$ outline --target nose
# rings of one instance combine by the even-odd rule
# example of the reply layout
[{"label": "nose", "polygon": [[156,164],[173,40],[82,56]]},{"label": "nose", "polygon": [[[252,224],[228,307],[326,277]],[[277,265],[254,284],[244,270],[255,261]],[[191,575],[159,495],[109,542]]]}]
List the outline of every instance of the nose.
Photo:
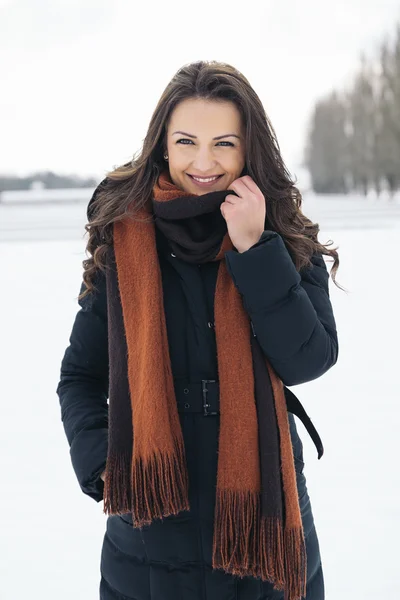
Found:
[{"label": "nose", "polygon": [[211,150],[207,146],[202,148],[198,148],[196,151],[195,157],[192,164],[193,168],[199,173],[206,173],[211,171],[215,168],[216,162],[215,158],[214,158]]}]

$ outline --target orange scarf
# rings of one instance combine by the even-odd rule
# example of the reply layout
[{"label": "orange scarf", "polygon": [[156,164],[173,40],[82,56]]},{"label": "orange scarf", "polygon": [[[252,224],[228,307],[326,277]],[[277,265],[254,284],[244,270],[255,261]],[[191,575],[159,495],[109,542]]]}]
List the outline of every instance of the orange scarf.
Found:
[{"label": "orange scarf", "polygon": [[[224,254],[233,247],[227,231],[221,241],[219,251],[211,260],[219,260],[215,297],[215,331],[218,354],[218,370],[220,390],[220,429],[216,501],[213,546],[213,567],[241,577],[250,575],[271,581],[276,589],[285,590],[286,600],[300,600],[306,593],[306,554],[285,396],[282,382],[258,347],[259,364],[265,372],[262,381],[253,369],[255,339],[251,333],[250,321],[238,292],[227,269]],[[128,218],[114,224],[107,285],[109,310],[110,392],[109,449],[105,477],[104,512],[110,514],[132,513],[133,525],[140,528],[156,519],[190,509],[188,498],[188,479],[183,438],[176,401],[169,352],[161,276],[156,245],[154,220],[142,221],[150,215],[148,209],[140,209],[138,221]],[[194,196],[173,185],[167,173],[162,173],[154,187],[154,207],[184,206],[186,197],[188,207]],[[262,481],[261,461],[270,459],[260,456],[259,435],[268,435],[270,424],[278,431],[276,450],[281,473],[271,481]],[[270,392],[271,416],[265,423],[259,422],[258,407],[268,403],[268,388]],[[268,510],[263,509],[261,493],[273,496]]]}]

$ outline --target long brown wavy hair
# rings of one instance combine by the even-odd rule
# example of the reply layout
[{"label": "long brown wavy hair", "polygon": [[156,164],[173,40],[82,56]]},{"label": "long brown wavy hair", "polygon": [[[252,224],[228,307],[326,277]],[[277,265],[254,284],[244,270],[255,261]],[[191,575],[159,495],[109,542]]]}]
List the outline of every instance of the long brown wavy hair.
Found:
[{"label": "long brown wavy hair", "polygon": [[332,240],[322,245],[318,240],[319,224],[313,222],[301,212],[302,198],[283,161],[275,132],[259,98],[244,75],[229,64],[216,61],[198,61],[183,66],[175,74],[163,92],[153,113],[141,151],[130,162],[111,170],[96,189],[91,202],[91,213],[85,228],[89,235],[86,251],[90,256],[83,261],[83,278],[86,288],[78,298],[83,297],[94,289],[95,276],[98,269],[105,270],[107,249],[112,243],[112,224],[132,214],[132,206],[136,209],[151,205],[153,187],[160,173],[168,167],[164,157],[168,125],[172,112],[182,100],[195,98],[216,101],[232,101],[240,112],[245,130],[246,161],[242,175],[249,174],[262,192],[266,200],[266,226],[281,235],[298,271],[303,267],[311,266],[310,258],[316,252],[330,256],[333,260],[331,275],[336,285],[340,287],[335,278],[339,263],[337,248],[329,250]]}]

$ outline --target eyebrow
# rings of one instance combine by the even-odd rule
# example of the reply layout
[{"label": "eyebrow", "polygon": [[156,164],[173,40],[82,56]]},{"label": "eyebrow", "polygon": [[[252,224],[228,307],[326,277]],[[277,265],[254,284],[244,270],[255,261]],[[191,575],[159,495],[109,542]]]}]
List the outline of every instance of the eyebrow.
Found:
[{"label": "eyebrow", "polygon": [[[236,134],[232,133],[231,134],[227,134],[219,136],[213,138],[213,140],[218,140],[227,137],[235,137],[239,139],[240,139],[240,136]],[[181,131],[175,131],[172,135],[178,134],[182,134],[194,139],[197,139],[197,136],[192,135],[188,133]]]}]

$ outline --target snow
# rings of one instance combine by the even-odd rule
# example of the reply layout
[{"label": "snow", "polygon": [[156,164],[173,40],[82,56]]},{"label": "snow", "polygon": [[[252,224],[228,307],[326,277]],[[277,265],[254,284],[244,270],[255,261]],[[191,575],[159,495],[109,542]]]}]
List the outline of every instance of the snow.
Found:
[{"label": "snow", "polygon": [[[0,448],[2,481],[0,575],[3,599],[86,600],[98,598],[101,546],[107,520],[101,505],[81,493],[71,465],[56,393],[61,359],[66,347],[76,311],[85,245],[82,239],[85,205],[57,207],[2,207],[0,213],[0,257],[2,268],[2,293],[0,297],[1,333],[0,356],[2,368],[2,418],[0,422]],[[338,199],[337,212],[331,202],[316,203],[311,197],[306,212],[317,216],[324,227],[319,236],[320,242],[332,239],[339,248],[341,264],[336,278],[349,292],[340,291],[330,280],[331,297],[337,323],[340,347],[338,363],[320,379],[293,388],[306,408],[321,435],[326,453],[319,462],[313,445],[301,424],[297,425],[304,444],[305,470],[324,563],[327,600],[394,599],[400,596],[400,571],[398,567],[398,541],[400,533],[398,446],[399,393],[395,382],[399,359],[398,344],[400,338],[398,249],[400,225],[398,204],[383,203],[370,216],[361,199]]]}]

